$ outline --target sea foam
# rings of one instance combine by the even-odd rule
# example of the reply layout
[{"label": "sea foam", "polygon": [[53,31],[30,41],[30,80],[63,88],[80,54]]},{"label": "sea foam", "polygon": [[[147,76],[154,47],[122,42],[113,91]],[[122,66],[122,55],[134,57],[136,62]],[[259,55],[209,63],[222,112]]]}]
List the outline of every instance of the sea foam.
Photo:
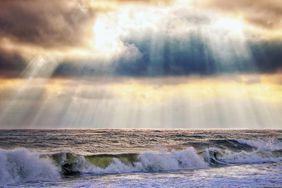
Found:
[{"label": "sea foam", "polygon": [[0,185],[13,184],[24,183],[28,182],[49,181],[54,181],[59,180],[60,176],[58,168],[52,163],[52,161],[45,158],[40,158],[39,154],[35,153],[23,148],[20,148],[12,150],[0,150]]},{"label": "sea foam", "polygon": [[[69,175],[100,175],[113,174],[136,173],[167,172],[182,170],[188,170],[203,169],[218,166],[245,164],[253,164],[278,162],[282,162],[282,157],[279,152],[277,153],[268,147],[256,147],[252,150],[244,150],[238,151],[226,148],[214,147],[208,147],[203,150],[197,150],[193,147],[189,147],[183,150],[173,151],[150,151],[137,154],[120,154],[112,155],[110,154],[85,156],[72,153],[64,153],[41,155],[23,148],[11,150],[0,150],[0,185],[15,184],[19,184],[29,182],[50,182],[59,180],[61,177],[66,177]],[[254,145],[262,145],[254,140],[240,140],[237,142],[242,142]]]},{"label": "sea foam", "polygon": [[249,145],[256,148],[258,150],[269,151],[282,150],[282,142],[277,139],[269,137],[268,138],[254,139],[238,139],[237,141],[240,143]]},{"label": "sea foam", "polygon": [[75,171],[79,171],[80,173],[91,174],[112,174],[121,173],[144,172],[159,172],[166,171],[187,170],[209,168],[209,163],[205,162],[203,157],[197,154],[197,152],[192,146],[184,150],[168,152],[146,152],[139,154],[136,161],[132,163],[127,163],[127,164],[116,158],[113,159],[111,164],[105,168],[101,168],[96,166],[92,164],[88,161],[82,156],[79,157],[74,168]]}]

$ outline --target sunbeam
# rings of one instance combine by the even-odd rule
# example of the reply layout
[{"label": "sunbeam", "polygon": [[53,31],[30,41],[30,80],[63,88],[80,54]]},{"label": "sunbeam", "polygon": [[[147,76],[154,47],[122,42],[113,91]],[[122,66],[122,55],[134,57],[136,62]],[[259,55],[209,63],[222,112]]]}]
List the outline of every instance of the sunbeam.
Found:
[{"label": "sunbeam", "polygon": [[[41,108],[42,104],[41,105],[41,100],[45,100],[44,91],[44,86],[48,81],[52,75],[55,70],[57,66],[58,59],[51,58],[46,56],[37,56],[31,60],[27,67],[23,72],[23,81],[14,91],[9,93],[10,97],[6,100],[9,101],[4,105],[1,111],[0,119],[4,122],[8,121],[8,124],[13,124],[24,123],[28,124],[28,122],[32,122],[33,118],[37,116],[37,108]],[[17,111],[21,105],[27,107],[22,111]],[[26,102],[26,96],[30,96],[33,101]],[[27,127],[29,126],[24,124],[20,127]],[[28,120],[26,123],[25,120],[28,116]]]},{"label": "sunbeam", "polygon": [[[205,128],[216,127],[221,128],[244,127],[255,128],[278,127],[281,120],[278,114],[281,109],[280,59],[282,46],[279,41],[274,41],[266,27],[262,29],[265,20],[258,15],[259,23],[251,19],[245,11],[237,9],[235,5],[230,12],[226,13],[225,8],[232,5],[214,7],[212,3],[207,1],[199,2],[191,0],[163,1],[91,1],[86,0],[79,2],[69,2],[62,6],[59,2],[56,8],[46,3],[46,11],[52,12],[53,17],[40,17],[42,24],[35,27],[28,27],[29,34],[25,30],[21,36],[17,30],[0,30],[0,65],[3,69],[2,83],[8,83],[9,78],[16,86],[2,86],[3,94],[0,99],[1,113],[0,121],[3,127],[52,127],[135,128]],[[8,4],[7,8],[21,9],[20,16],[38,17],[36,12],[29,12],[26,4]],[[15,18],[8,11],[0,14],[0,23],[2,18],[11,17],[11,23]],[[261,81],[265,78],[276,78],[270,81]],[[41,10],[39,4],[33,4],[36,8]]]},{"label": "sunbeam", "polygon": [[0,0],[0,187],[160,187],[164,188],[181,187],[281,187],[282,183],[282,34],[282,0],[142,0]]}]

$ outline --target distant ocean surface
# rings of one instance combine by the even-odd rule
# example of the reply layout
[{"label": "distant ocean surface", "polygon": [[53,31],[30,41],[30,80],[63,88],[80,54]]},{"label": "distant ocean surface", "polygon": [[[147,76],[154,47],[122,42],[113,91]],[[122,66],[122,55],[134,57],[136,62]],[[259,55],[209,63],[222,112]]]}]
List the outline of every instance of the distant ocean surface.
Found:
[{"label": "distant ocean surface", "polygon": [[229,187],[282,187],[282,130],[159,130],[105,130],[85,129],[61,130],[0,130],[0,187],[63,187],[76,188],[107,187],[111,188],[128,187],[157,187],[162,188],[179,187]]}]

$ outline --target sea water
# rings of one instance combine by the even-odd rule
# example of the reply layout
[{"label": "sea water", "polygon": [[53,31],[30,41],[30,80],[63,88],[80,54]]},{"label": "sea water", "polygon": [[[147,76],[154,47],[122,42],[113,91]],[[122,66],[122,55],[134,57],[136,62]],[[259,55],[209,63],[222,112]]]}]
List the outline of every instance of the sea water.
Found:
[{"label": "sea water", "polygon": [[128,187],[282,187],[282,130],[276,130],[109,130],[78,129],[74,130],[0,130],[0,186],[5,187]]}]

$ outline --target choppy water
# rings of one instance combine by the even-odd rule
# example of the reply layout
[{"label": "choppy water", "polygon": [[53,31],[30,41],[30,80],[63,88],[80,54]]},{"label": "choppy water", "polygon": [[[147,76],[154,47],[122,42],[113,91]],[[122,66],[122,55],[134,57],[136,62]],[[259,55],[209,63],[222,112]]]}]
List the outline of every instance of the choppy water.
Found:
[{"label": "choppy water", "polygon": [[0,186],[9,187],[240,187],[282,187],[282,130],[239,130],[235,131],[227,130],[200,130],[194,131],[188,130],[67,130],[0,130]]}]

